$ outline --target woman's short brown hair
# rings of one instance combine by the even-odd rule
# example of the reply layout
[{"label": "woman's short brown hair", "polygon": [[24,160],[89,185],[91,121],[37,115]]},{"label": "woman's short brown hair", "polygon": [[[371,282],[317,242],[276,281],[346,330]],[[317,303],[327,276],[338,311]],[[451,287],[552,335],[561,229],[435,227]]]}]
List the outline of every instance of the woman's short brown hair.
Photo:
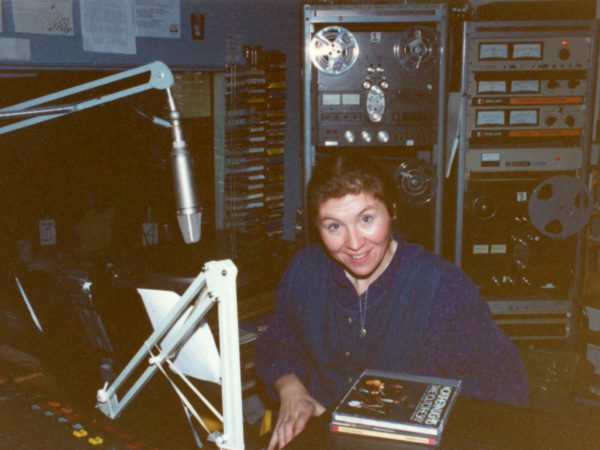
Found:
[{"label": "woman's short brown hair", "polygon": [[326,201],[333,198],[341,198],[349,194],[367,193],[384,203],[389,215],[393,217],[397,191],[390,174],[380,163],[371,157],[343,154],[332,155],[319,160],[312,173],[307,190],[307,202],[309,218],[315,225],[318,217],[319,207]]}]

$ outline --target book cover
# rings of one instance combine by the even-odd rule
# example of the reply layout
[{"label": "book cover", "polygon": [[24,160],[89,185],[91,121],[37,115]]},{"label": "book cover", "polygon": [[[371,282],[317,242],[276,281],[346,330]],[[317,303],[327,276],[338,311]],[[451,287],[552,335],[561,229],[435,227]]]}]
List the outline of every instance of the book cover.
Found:
[{"label": "book cover", "polygon": [[358,426],[362,428],[372,428],[381,431],[400,431],[433,437],[439,440],[445,423],[460,390],[461,381],[434,377],[429,377],[386,371],[371,370],[367,369],[360,376],[332,413],[332,422],[339,426]]},{"label": "book cover", "polygon": [[438,437],[394,430],[390,430],[381,428],[363,426],[352,424],[347,424],[335,422],[331,422],[329,429],[331,432],[349,434],[360,435],[370,437],[389,439],[410,443],[423,444],[431,446],[436,446],[440,443]]}]

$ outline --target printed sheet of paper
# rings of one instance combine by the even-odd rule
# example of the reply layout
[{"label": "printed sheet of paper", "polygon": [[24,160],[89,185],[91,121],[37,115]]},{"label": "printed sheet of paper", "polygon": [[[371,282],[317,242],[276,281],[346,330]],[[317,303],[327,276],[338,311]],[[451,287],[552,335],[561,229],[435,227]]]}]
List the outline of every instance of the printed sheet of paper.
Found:
[{"label": "printed sheet of paper", "polygon": [[179,0],[135,0],[135,17],[136,35],[140,37],[173,38],[181,38],[181,23],[180,4]]},{"label": "printed sheet of paper", "polygon": [[133,0],[80,0],[80,7],[83,50],[91,52],[126,54],[136,54],[135,26],[133,16]]},{"label": "printed sheet of paper", "polygon": [[31,60],[30,39],[10,38],[0,38],[0,59],[5,60],[23,60],[27,61]]},{"label": "printed sheet of paper", "polygon": [[20,0],[12,2],[13,18],[16,33],[28,33],[58,35],[74,35],[73,17],[73,0]]},{"label": "printed sheet of paper", "polygon": [[[175,361],[175,366],[184,374],[203,380],[220,383],[220,356],[211,331],[207,323],[203,323],[182,347]],[[163,320],[181,298],[177,293],[170,291],[147,289],[138,289],[152,324],[155,329],[160,325]],[[161,342],[162,349],[172,341],[174,332],[179,328],[188,316],[191,310],[190,308],[171,329]]]}]

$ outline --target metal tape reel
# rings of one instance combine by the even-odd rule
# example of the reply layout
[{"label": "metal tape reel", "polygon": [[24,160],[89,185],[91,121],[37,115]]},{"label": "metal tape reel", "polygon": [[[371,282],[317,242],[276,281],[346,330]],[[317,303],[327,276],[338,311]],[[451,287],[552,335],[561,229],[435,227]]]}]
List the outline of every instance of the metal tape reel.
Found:
[{"label": "metal tape reel", "polygon": [[337,75],[347,71],[352,67],[358,58],[359,50],[358,42],[353,34],[348,30],[339,26],[328,26],[317,32],[313,37],[311,42],[310,55],[313,65],[321,72],[332,75]]},{"label": "metal tape reel", "polygon": [[397,187],[406,194],[406,197],[411,204],[420,205],[428,203],[433,199],[435,190],[435,182],[433,166],[425,161],[417,159],[412,159],[402,162],[395,171],[394,176]]},{"label": "metal tape reel", "polygon": [[497,200],[490,196],[486,195],[480,195],[473,200],[471,206],[471,210],[474,216],[479,219],[484,221],[492,219],[496,215],[498,208]]},{"label": "metal tape reel", "polygon": [[426,28],[415,28],[405,32],[400,42],[394,45],[394,54],[400,65],[407,70],[419,70],[422,65],[434,60],[437,52],[437,39],[434,32]]},{"label": "metal tape reel", "polygon": [[561,175],[548,178],[536,186],[531,195],[528,205],[529,216],[532,223],[539,232],[549,237],[557,239],[563,239],[578,233],[587,223],[592,213],[592,201],[590,192],[582,181],[573,177]]}]

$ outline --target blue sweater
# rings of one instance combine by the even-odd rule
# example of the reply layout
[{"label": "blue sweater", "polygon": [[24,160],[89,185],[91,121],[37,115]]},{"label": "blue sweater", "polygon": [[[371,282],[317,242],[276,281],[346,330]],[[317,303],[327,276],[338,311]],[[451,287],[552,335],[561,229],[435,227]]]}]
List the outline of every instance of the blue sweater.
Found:
[{"label": "blue sweater", "polygon": [[365,322],[366,336],[360,337],[359,297],[340,265],[328,257],[320,245],[311,245],[299,252],[290,263],[279,286],[274,314],[267,330],[261,334],[255,346],[257,370],[274,399],[278,399],[272,384],[283,375],[294,372],[305,385],[312,396],[325,406],[329,406],[344,394],[352,382],[365,368],[400,371],[410,373],[461,379],[463,383],[462,395],[514,404],[526,404],[528,391],[525,371],[517,349],[510,339],[497,327],[486,304],[481,298],[477,288],[467,276],[455,266],[417,245],[404,242],[396,235],[399,245],[390,265],[368,288]]}]

